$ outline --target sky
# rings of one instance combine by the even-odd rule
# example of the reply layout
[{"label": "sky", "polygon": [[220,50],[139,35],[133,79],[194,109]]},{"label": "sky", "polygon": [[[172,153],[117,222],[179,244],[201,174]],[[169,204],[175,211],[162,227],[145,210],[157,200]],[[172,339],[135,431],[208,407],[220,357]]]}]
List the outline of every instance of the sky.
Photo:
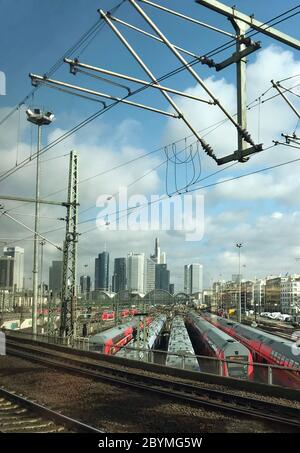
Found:
[{"label": "sky", "polygon": [[[166,252],[172,280],[178,292],[183,287],[183,265],[197,261],[203,264],[206,288],[216,279],[229,279],[237,270],[238,263],[235,243],[242,242],[242,267],[245,278],[263,277],[267,275],[299,272],[300,243],[299,222],[300,212],[298,198],[300,161],[231,181],[225,180],[298,158],[299,150],[281,145],[271,147],[273,140],[282,140],[281,133],[297,132],[297,117],[280,97],[262,102],[276,94],[269,81],[290,78],[282,84],[300,95],[300,59],[297,51],[262,34],[256,34],[252,39],[261,41],[261,48],[247,58],[247,98],[252,108],[248,111],[248,129],[255,142],[264,144],[264,151],[252,157],[247,163],[221,168],[199,148],[183,121],[131,106],[117,105],[44,154],[41,159],[41,196],[61,201],[66,199],[69,152],[74,149],[78,152],[80,164],[79,173],[80,185],[79,232],[79,274],[83,273],[85,263],[93,278],[95,257],[106,248],[111,254],[111,273],[114,258],[124,256],[130,251],[152,254],[156,235],[160,238],[161,248]],[[73,52],[66,52],[100,19],[96,9],[110,10],[119,3],[111,0],[73,0],[16,1],[0,0],[1,58],[0,70],[6,75],[6,96],[0,96],[0,120],[32,90],[28,73],[43,75],[66,54],[85,63],[147,80],[147,76],[107,25],[102,25],[91,41],[84,42]],[[96,204],[100,196],[117,194],[120,187],[127,187],[129,196],[149,197],[179,191],[190,181],[194,197],[202,195],[204,200],[204,234],[199,241],[186,241],[186,231],[113,231],[109,225],[97,229],[95,220],[100,211]],[[49,143],[100,109],[101,104],[42,86],[0,128],[0,170],[1,174],[31,155],[36,150],[36,131],[26,120],[25,108],[38,106],[55,113],[55,122],[43,130],[43,145]],[[237,149],[235,128],[217,107],[172,94],[173,99],[196,130],[201,132],[218,157],[231,153]],[[231,40],[227,37],[139,3],[173,43],[198,55],[203,55]],[[162,45],[118,24],[120,29],[154,74],[159,77],[179,67],[181,63]],[[218,72],[199,63],[193,68],[232,116],[236,113],[236,80],[233,66]],[[17,223],[2,216],[0,220],[0,247],[6,244],[25,247],[25,269],[28,286],[32,267],[32,234]],[[189,0],[158,0],[161,4],[231,33],[233,28],[227,19]],[[35,192],[35,160],[1,182],[0,194],[33,197]],[[118,96],[125,96],[127,89],[79,74],[70,74],[68,65],[62,63],[51,78]],[[295,6],[295,1],[269,1],[252,2],[235,0],[238,9],[264,22]],[[40,231],[55,244],[62,245],[65,224],[59,219],[65,215],[64,208],[41,206]],[[166,86],[203,99],[209,96],[186,70],[162,82]],[[147,89],[130,99],[170,113],[175,111],[158,91]],[[5,201],[5,207],[14,218],[33,228],[35,206]],[[127,1],[115,12],[115,16],[150,32],[150,28]],[[278,29],[299,39],[299,14],[277,25]],[[48,268],[52,260],[61,258],[60,252],[48,243],[44,248],[44,280],[48,281]],[[227,58],[235,51],[233,46],[212,57],[217,63]],[[189,162],[173,164],[175,152]],[[299,97],[289,93],[290,98],[299,109]],[[133,90],[138,85],[117,80]],[[132,221],[137,213],[146,213],[142,209],[130,212]],[[183,195],[171,199],[183,200]],[[189,161],[189,152],[195,157]],[[261,102],[252,102],[260,97]]]}]

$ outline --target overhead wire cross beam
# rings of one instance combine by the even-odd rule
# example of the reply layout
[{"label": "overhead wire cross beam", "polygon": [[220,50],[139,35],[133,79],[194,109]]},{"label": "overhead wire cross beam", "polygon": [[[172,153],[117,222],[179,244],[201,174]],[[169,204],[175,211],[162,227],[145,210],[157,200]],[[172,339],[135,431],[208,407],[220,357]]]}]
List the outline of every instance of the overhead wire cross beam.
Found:
[{"label": "overhead wire cross beam", "polygon": [[178,115],[165,111],[143,104],[127,100],[126,98],[122,98],[93,90],[89,89],[79,86],[60,81],[52,79],[47,78],[47,77],[34,74],[29,74],[32,81],[33,85],[41,83],[47,85],[47,84],[60,87],[65,87],[77,91],[90,94],[95,96],[115,101],[147,110],[158,113],[175,118],[178,118]]},{"label": "overhead wire cross beam", "polygon": [[170,88],[162,85],[157,82],[151,82],[147,81],[131,76],[125,74],[119,73],[105,69],[94,66],[77,61],[79,60],[66,59],[65,60],[66,63],[70,64],[70,71],[75,74],[78,70],[78,68],[83,68],[108,75],[137,83],[145,86],[149,85],[149,88],[157,89],[188,98],[194,100],[212,105],[213,103],[212,101],[200,98],[196,96],[185,93],[181,91]]},{"label": "overhead wire cross beam", "polygon": [[[244,161],[243,154],[244,149],[241,148],[241,144],[245,142],[249,143],[252,146],[246,150],[248,155],[255,153],[262,150],[262,144],[256,145],[249,134],[244,125],[234,119],[232,115],[230,114],[216,97],[210,89],[197,73],[188,63],[185,59],[175,47],[162,32],[159,28],[153,21],[137,3],[136,0],[128,0],[130,3],[142,17],[145,21],[154,31],[176,57],[185,67],[186,69],[193,77],[207,94],[234,126],[237,130],[239,139],[238,145],[238,150],[229,156],[227,156],[227,162],[231,160],[238,160],[242,162]],[[215,159],[219,165],[223,164],[224,162],[223,158],[221,159],[215,158]],[[242,49],[243,43],[238,43],[237,52]],[[144,1],[142,0],[142,3],[152,4],[152,2]],[[242,78],[240,83],[243,83]],[[168,11],[172,13],[175,13],[172,11]]]},{"label": "overhead wire cross beam", "polygon": [[[152,81],[154,84],[158,84],[155,76],[137,53],[114,24],[109,17],[103,10],[99,10],[100,15],[101,15],[112,30],[116,35],[131,54],[133,57],[142,68]],[[179,118],[183,121],[193,134],[199,141],[202,147],[208,155],[216,161],[218,161],[212,149],[204,140],[193,127],[187,119],[184,114],[175,102],[169,95],[166,91],[161,90],[162,94],[177,113]],[[163,37],[161,35],[160,38],[164,41]]]},{"label": "overhead wire cross beam", "polygon": [[[256,19],[252,16],[249,16],[239,11],[235,7],[230,7],[216,0],[194,0],[199,4],[208,8],[231,19],[238,20],[246,24],[248,27],[258,31],[280,42],[296,49],[296,50],[300,50],[300,41]],[[145,0],[141,0],[139,1],[145,2]]]},{"label": "overhead wire cross beam", "polygon": [[[235,30],[238,39],[236,45],[236,52],[228,62],[230,63],[236,63],[237,95],[237,115],[239,126],[242,128],[238,132],[238,155],[241,156],[241,161],[247,161],[248,150],[246,148],[245,138],[241,131],[247,129],[247,91],[246,66],[247,62],[245,58],[248,54],[260,47],[260,43],[253,43],[246,47],[242,40],[249,29],[251,28],[274,39],[290,46],[300,51],[300,41],[258,20],[239,11],[234,7],[230,7],[216,0],[196,0],[197,3],[218,13],[228,18],[232,24]],[[230,161],[230,156],[227,156],[223,159],[223,163]],[[222,63],[226,65],[226,61]],[[279,88],[275,87],[279,92]]]}]

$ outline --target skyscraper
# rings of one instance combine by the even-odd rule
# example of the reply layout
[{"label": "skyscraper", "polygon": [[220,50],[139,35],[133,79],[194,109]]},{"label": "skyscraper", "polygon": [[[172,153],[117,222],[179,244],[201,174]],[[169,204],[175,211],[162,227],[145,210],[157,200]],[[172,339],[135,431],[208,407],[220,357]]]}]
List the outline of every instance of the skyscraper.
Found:
[{"label": "skyscraper", "polygon": [[145,263],[144,282],[144,292],[147,293],[155,289],[155,270],[156,266],[155,262],[151,259],[147,258],[145,258]]},{"label": "skyscraper", "polygon": [[158,289],[169,291],[170,279],[170,272],[167,268],[167,264],[156,264],[155,269],[155,288]]},{"label": "skyscraper", "polygon": [[144,253],[141,254],[130,252],[127,257],[127,284],[128,290],[143,293],[144,291],[144,280],[145,262],[145,258]]},{"label": "skyscraper", "polygon": [[108,291],[109,289],[109,253],[105,251],[98,255],[98,258],[95,259],[95,290],[99,290],[99,289]]},{"label": "skyscraper", "polygon": [[91,289],[91,280],[90,276],[86,275],[80,277],[80,288],[81,294],[87,295],[90,293]]},{"label": "skyscraper", "polygon": [[126,289],[126,258],[115,258],[114,263],[114,271],[112,283],[112,288],[114,292],[118,292]]},{"label": "skyscraper", "polygon": [[197,263],[192,263],[194,264],[185,265],[184,268],[184,292],[190,295],[196,293],[201,293],[203,289],[203,267],[202,265]]},{"label": "skyscraper", "polygon": [[159,238],[156,238],[155,241],[155,247],[154,254],[149,257],[157,264],[166,264],[166,253],[161,251],[159,243]]},{"label": "skyscraper", "polygon": [[13,258],[14,259],[13,270],[13,288],[19,291],[23,289],[24,269],[24,249],[19,247],[4,247],[4,256],[9,256]]},{"label": "skyscraper", "polygon": [[0,288],[13,290],[13,287],[14,265],[14,258],[13,258],[9,256],[1,256],[0,259]]},{"label": "skyscraper", "polygon": [[63,265],[62,261],[52,261],[52,264],[49,269],[49,290],[52,291],[53,295],[56,295],[60,293],[62,289],[62,273]]}]

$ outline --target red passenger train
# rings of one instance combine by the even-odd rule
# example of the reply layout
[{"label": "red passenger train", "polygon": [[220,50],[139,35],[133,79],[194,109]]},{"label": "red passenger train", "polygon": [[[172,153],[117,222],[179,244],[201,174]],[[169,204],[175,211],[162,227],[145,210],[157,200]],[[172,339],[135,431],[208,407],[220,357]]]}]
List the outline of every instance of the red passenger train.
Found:
[{"label": "red passenger train", "polygon": [[[90,351],[95,351],[110,355],[112,355],[117,352],[130,341],[132,340],[136,333],[138,328],[138,323],[140,323],[141,330],[144,326],[144,323],[136,318],[127,322],[114,327],[97,334],[89,338],[89,347]],[[147,326],[151,323],[152,319],[148,317],[145,322]]]},{"label": "red passenger train", "polygon": [[[221,364],[223,376],[232,377],[242,379],[253,379],[253,361],[251,351],[242,344],[219,329],[211,325],[208,321],[193,313],[189,313],[187,317],[187,323],[191,330],[196,341],[201,348],[203,354],[222,360]],[[219,371],[220,364],[216,361],[207,361],[206,366],[214,369],[215,373]],[[200,369],[204,368],[205,360],[204,359]]]},{"label": "red passenger train", "polygon": [[[139,312],[139,310],[134,308],[126,308],[120,311],[120,317],[122,318],[126,318],[130,316],[134,316],[138,314]],[[112,321],[115,319],[116,313],[114,310],[104,310],[101,316],[102,321]]]},{"label": "red passenger train", "polygon": [[[273,383],[281,385],[291,386],[298,389],[300,388],[300,362],[299,347],[297,348],[296,343],[240,323],[220,317],[210,313],[203,313],[203,316],[212,324],[233,337],[242,343],[252,351],[253,357],[255,362],[267,364],[278,365],[286,367],[287,371],[273,368]],[[289,368],[295,370],[297,371],[288,370]]]}]

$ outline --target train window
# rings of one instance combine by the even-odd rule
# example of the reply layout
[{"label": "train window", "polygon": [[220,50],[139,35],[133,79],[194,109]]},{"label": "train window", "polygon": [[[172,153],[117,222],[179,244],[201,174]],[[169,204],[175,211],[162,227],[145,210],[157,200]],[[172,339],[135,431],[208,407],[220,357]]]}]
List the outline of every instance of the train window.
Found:
[{"label": "train window", "polygon": [[243,363],[238,363],[241,362],[248,362],[248,356],[240,356],[242,355],[236,356],[227,356],[227,360],[229,360],[232,362],[228,362],[228,372],[229,376],[242,378],[247,376],[248,369],[248,365]]}]

